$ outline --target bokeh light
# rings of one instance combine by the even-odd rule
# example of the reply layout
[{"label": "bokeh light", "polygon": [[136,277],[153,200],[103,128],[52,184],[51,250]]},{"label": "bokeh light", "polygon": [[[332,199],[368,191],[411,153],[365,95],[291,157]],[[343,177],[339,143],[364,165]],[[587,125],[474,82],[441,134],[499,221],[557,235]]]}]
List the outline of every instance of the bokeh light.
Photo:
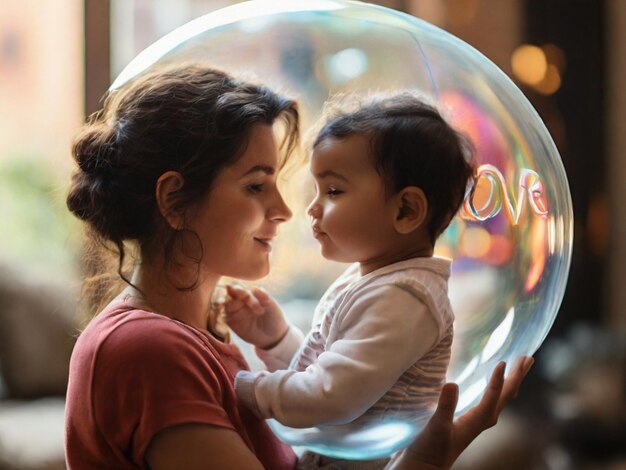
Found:
[{"label": "bokeh light", "polygon": [[531,87],[536,91],[544,95],[549,95],[553,94],[560,89],[563,75],[565,68],[565,55],[561,48],[553,44],[546,44],[540,47],[533,45],[526,44],[518,47],[513,53],[511,59],[511,63],[514,76],[522,83]]},{"label": "bokeh light", "polygon": [[517,78],[525,84],[534,85],[540,82],[545,76],[548,65],[545,54],[540,47],[529,45],[522,45],[515,50],[512,56],[512,66],[513,72]]}]

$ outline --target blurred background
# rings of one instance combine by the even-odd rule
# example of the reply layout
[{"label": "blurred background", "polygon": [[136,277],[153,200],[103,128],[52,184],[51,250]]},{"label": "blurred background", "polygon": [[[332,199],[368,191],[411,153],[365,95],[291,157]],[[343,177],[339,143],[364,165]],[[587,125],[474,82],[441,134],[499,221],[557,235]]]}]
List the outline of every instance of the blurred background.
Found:
[{"label": "blurred background", "polygon": [[[456,469],[626,469],[626,218],[620,209],[626,201],[626,95],[626,0],[389,0],[380,4],[421,17],[468,42],[497,64],[522,90],[544,121],[559,150],[569,180],[575,219],[572,263],[565,296],[552,330],[536,355],[537,362],[514,404],[507,409],[496,429],[483,434],[456,465]],[[66,212],[64,200],[71,170],[70,144],[86,116],[98,109],[101,96],[126,64],[148,45],[189,20],[236,2],[221,0],[1,0],[0,5],[0,469],[63,469],[63,412],[68,360],[80,323],[75,310],[84,266],[81,226]],[[311,256],[308,280],[292,284],[283,297],[312,306],[341,267]]]}]

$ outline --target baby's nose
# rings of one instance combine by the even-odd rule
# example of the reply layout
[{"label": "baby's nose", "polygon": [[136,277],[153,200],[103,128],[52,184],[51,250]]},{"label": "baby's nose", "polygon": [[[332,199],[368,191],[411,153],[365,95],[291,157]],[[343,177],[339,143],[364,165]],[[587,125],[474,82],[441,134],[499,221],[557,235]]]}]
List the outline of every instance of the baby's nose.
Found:
[{"label": "baby's nose", "polygon": [[315,218],[320,218],[322,214],[322,210],[321,205],[315,202],[312,202],[307,209],[307,214],[312,217]]}]

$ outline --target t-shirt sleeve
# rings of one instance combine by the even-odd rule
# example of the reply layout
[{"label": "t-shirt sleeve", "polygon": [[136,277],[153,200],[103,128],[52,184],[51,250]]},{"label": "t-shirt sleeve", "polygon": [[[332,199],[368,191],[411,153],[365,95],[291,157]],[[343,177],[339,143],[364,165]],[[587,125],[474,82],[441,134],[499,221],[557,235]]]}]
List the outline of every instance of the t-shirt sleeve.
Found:
[{"label": "t-shirt sleeve", "polygon": [[161,320],[143,320],[128,321],[119,327],[103,343],[96,357],[93,382],[94,417],[104,436],[110,436],[115,444],[114,448],[128,449],[138,466],[143,467],[144,455],[151,440],[160,430],[180,424],[201,423],[233,429],[233,425],[226,413],[223,404],[228,396],[216,370],[222,365],[201,343],[192,333],[173,323]]},{"label": "t-shirt sleeve", "polygon": [[318,356],[317,360],[303,371],[282,371],[257,373],[241,372],[237,375],[235,386],[239,399],[264,418],[274,418],[286,425],[294,427],[304,427],[323,424],[339,424],[349,422],[361,415],[387,392],[404,372],[424,355],[435,343],[439,335],[439,327],[432,314],[424,303],[410,292],[397,286],[379,286],[361,294],[342,319],[340,337]]}]

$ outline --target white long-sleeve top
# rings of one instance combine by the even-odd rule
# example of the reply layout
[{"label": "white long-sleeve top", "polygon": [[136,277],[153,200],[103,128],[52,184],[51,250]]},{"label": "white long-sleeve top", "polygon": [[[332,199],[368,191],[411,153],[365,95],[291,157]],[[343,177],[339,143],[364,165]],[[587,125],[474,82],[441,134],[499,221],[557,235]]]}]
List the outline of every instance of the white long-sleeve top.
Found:
[{"label": "white long-sleeve top", "polygon": [[375,419],[382,416],[416,417],[434,404],[444,381],[449,360],[453,334],[452,326],[454,318],[448,297],[447,285],[450,272],[450,261],[444,258],[426,257],[401,261],[361,276],[358,264],[352,265],[331,285],[317,306],[310,331],[302,343],[302,334],[294,329],[272,350],[256,350],[270,371],[256,373],[240,372],[234,382],[237,394],[244,404],[264,418],[274,418],[286,426],[297,427],[349,423],[356,419]]}]

